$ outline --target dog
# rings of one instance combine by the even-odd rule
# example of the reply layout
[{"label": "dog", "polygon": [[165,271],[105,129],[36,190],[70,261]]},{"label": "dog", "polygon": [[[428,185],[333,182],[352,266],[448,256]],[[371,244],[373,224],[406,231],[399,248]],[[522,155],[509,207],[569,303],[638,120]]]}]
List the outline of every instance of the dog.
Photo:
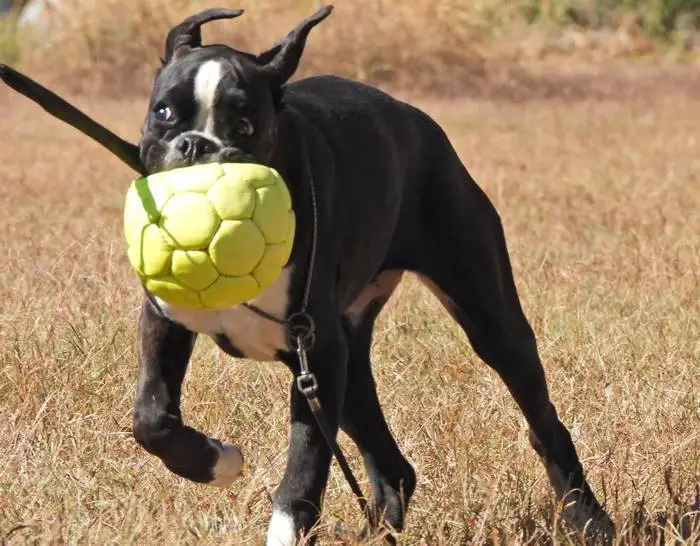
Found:
[{"label": "dog", "polygon": [[[332,75],[313,76],[289,82],[298,67],[309,32],[332,12],[328,5],[302,21],[267,51],[256,55],[221,45],[202,45],[200,28],[207,22],[238,17],[243,10],[210,9],[189,17],[169,31],[138,146],[127,143],[46,89],[6,66],[0,66],[2,80],[94,139],[141,173],[151,173],[207,162],[253,162],[274,167],[289,185],[297,222],[292,254],[280,277],[252,303],[221,310],[195,310],[176,307],[145,293],[137,333],[139,371],[133,418],[134,439],[173,472],[192,481],[227,487],[239,474],[243,458],[238,449],[184,425],[180,407],[181,387],[197,335],[210,336],[222,350],[234,357],[283,362],[298,377],[301,363],[284,321],[301,308],[315,322],[314,343],[305,354],[318,386],[317,394],[333,436],[343,429],[359,448],[371,483],[371,525],[401,532],[416,483],[416,474],[395,441],[383,414],[372,374],[370,352],[374,322],[406,271],[418,275],[464,331],[477,355],[500,375],[529,424],[529,442],[540,457],[558,499],[567,503],[564,514],[572,524],[594,531],[590,536],[611,536],[615,528],[587,482],[576,449],[551,400],[533,332],[520,305],[500,217],[491,202],[466,169],[442,128],[426,113],[374,87]],[[267,545],[289,545],[310,533],[319,516],[333,454],[304,397],[292,381],[288,454],[284,476],[276,491],[267,536]]]}]

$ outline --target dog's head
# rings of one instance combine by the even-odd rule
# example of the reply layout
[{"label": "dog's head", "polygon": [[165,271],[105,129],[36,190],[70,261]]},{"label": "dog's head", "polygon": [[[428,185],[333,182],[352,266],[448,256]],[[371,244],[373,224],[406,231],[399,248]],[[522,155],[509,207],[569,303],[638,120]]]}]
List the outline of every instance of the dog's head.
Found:
[{"label": "dog's head", "polygon": [[310,30],[330,14],[333,6],[326,6],[297,25],[289,34],[270,49],[259,55],[241,52],[223,45],[201,46],[201,26],[209,21],[233,18],[242,14],[242,10],[210,9],[190,17],[170,30],[166,40],[165,56],[156,77],[139,147],[141,159],[150,173],[201,163],[222,162],[247,162],[268,163],[274,150],[278,114],[281,107],[282,87],[296,71]]}]

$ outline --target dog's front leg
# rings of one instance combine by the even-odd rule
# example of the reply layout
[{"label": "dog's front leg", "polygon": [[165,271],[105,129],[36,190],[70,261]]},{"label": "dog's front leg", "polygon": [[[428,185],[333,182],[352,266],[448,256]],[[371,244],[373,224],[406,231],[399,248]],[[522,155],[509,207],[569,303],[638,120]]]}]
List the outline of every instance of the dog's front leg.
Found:
[{"label": "dog's front leg", "polygon": [[243,462],[242,454],[238,448],[215,440],[183,424],[180,409],[181,387],[197,334],[163,317],[151,302],[146,300],[142,307],[138,329],[138,346],[139,372],[133,422],[133,433],[137,442],[149,452],[159,457],[169,470],[192,481],[227,487],[240,473]]},{"label": "dog's front leg", "polygon": [[[282,481],[275,495],[272,517],[267,534],[267,546],[292,546],[302,533],[312,541],[314,537],[307,535],[320,516],[322,497],[329,474],[332,453],[317,424],[306,399],[298,390],[295,379],[291,387],[290,432],[287,465]],[[346,387],[347,360],[348,356],[347,345],[342,329],[338,324],[335,336],[327,337],[323,345],[318,343],[308,354],[309,369],[315,374],[318,384],[318,395],[333,436],[336,435]],[[299,371],[298,362],[284,360],[297,377]]]}]

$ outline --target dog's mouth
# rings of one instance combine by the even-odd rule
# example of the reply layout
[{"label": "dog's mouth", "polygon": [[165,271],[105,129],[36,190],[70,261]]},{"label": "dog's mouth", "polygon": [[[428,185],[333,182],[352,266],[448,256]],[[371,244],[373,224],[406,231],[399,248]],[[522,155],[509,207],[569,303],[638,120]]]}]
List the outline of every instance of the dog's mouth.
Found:
[{"label": "dog's mouth", "polygon": [[257,163],[256,159],[251,155],[233,147],[223,147],[215,152],[202,155],[196,158],[186,157],[176,154],[170,153],[166,154],[161,163],[153,172],[160,172],[197,165],[215,163]]},{"label": "dog's mouth", "polygon": [[236,148],[230,147],[225,147],[217,153],[219,154],[212,154],[218,157],[214,161],[222,163],[254,163],[258,161],[250,154],[244,152]]}]

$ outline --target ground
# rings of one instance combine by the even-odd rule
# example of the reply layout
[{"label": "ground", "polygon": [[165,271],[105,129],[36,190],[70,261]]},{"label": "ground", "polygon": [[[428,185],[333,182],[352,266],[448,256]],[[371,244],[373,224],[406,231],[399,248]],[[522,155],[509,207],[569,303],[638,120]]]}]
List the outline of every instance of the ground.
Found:
[{"label": "ground", "polygon": [[[442,124],[472,174],[496,204],[504,224],[518,289],[538,340],[554,403],[573,436],[592,485],[630,543],[653,542],[655,522],[667,520],[666,539],[684,534],[688,543],[700,538],[689,513],[700,508],[700,106],[695,70],[625,70],[625,66],[587,72],[560,94],[556,85],[532,96],[497,93],[450,99],[414,98]],[[247,459],[246,475],[229,490],[222,491],[178,479],[136,444],[130,432],[136,370],[134,339],[140,296],[136,276],[129,270],[121,228],[123,198],[132,173],[96,145],[17,95],[0,87],[0,238],[4,252],[0,276],[0,535],[8,543],[260,544],[271,512],[271,496],[284,468],[289,374],[281,365],[234,360],[221,354],[209,340],[199,340],[184,388],[183,412],[187,423],[241,446]],[[373,351],[378,387],[391,428],[418,473],[418,485],[402,544],[566,543],[566,529],[552,523],[551,495],[542,466],[528,444],[525,423],[498,377],[475,356],[465,338],[431,294],[409,276],[379,318]],[[147,99],[104,100],[82,96],[74,102],[121,134],[136,140]],[[327,531],[340,521],[351,531],[362,524],[353,496],[334,465],[322,522],[324,543],[342,542]],[[339,438],[366,489],[359,458],[345,436]]]}]

